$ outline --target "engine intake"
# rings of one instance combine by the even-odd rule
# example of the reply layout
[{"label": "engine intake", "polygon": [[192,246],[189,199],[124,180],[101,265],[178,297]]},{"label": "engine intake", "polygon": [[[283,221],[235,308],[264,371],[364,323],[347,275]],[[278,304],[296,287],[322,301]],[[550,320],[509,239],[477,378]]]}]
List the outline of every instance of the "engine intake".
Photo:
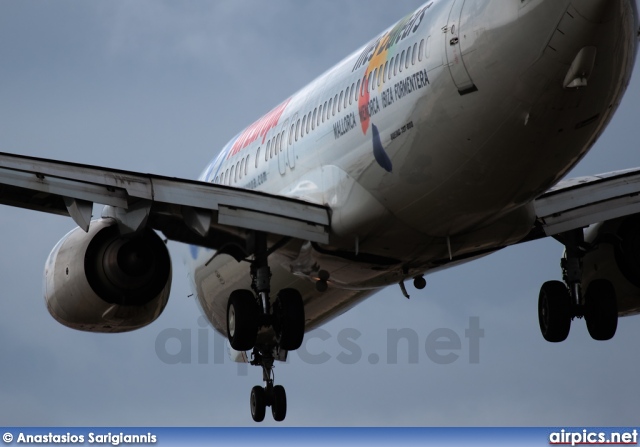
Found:
[{"label": "engine intake", "polygon": [[135,234],[120,235],[115,221],[108,219],[93,221],[87,234],[78,227],[65,236],[52,250],[45,267],[45,300],[49,311],[55,319],[66,326],[76,329],[95,332],[123,332],[140,328],[154,321],[160,315],[167,303],[170,290],[172,272],[168,250],[158,235],[149,228]]}]

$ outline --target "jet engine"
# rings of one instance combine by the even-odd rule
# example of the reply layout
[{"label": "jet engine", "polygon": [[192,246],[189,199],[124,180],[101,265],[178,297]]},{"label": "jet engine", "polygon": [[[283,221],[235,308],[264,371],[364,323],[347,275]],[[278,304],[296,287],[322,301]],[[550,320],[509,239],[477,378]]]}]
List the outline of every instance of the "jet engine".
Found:
[{"label": "jet engine", "polygon": [[583,258],[583,267],[582,287],[588,294],[588,287],[595,280],[601,279],[610,281],[614,287],[617,299],[618,315],[623,316],[640,313],[640,215],[632,215],[608,221],[594,225],[585,232],[585,240],[592,247]]},{"label": "jet engine", "polygon": [[115,221],[111,219],[92,221],[88,233],[79,228],[74,229],[58,242],[48,257],[44,273],[44,295],[49,312],[59,323],[74,329],[95,332],[125,332],[143,327],[157,319],[167,304],[170,290],[172,272],[170,257],[165,244],[155,232],[148,228],[136,233],[121,235]]}]

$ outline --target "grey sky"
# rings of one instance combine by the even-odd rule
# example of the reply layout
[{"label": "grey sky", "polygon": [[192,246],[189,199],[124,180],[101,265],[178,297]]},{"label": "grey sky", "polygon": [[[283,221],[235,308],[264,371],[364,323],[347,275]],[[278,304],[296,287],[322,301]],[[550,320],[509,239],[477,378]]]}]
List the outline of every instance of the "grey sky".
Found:
[{"label": "grey sky", "polygon": [[[272,1],[176,2],[72,1],[40,2],[0,1],[0,151],[18,153],[180,177],[195,177],[224,144],[242,128],[396,20],[418,7],[421,1]],[[306,364],[294,353],[288,365],[277,365],[276,381],[287,388],[289,408],[286,425],[635,425],[640,414],[639,361],[640,317],[622,318],[615,339],[601,344],[590,339],[583,321],[575,322],[567,342],[552,346],[539,335],[536,310],[538,290],[543,281],[560,278],[561,246],[551,239],[507,249],[471,264],[427,277],[428,287],[405,300],[397,287],[388,288],[324,327],[332,337],[326,341],[312,339],[307,346],[310,353],[328,352],[333,359],[320,365]],[[248,405],[250,387],[261,383],[261,371],[250,367],[246,376],[233,363],[215,364],[214,336],[209,332],[209,363],[198,364],[198,309],[189,292],[179,244],[170,244],[175,267],[172,296],[164,313],[154,324],[138,332],[116,335],[84,334],[61,326],[49,316],[41,296],[42,271],[48,251],[74,224],[68,219],[5,207],[0,212],[3,254],[0,258],[1,309],[0,319],[0,421],[6,425],[252,425]],[[636,73],[623,103],[603,137],[571,175],[582,175],[639,166],[640,74]],[[193,336],[191,364],[166,365],[156,356],[155,341],[167,328],[188,329]],[[461,337],[460,359],[447,366],[432,362],[423,348],[429,334],[438,328],[449,328]],[[409,364],[404,346],[398,352],[398,365],[386,365],[387,330],[411,328],[421,341],[418,364]],[[360,331],[361,360],[349,366],[335,357],[345,350],[336,339],[344,328]],[[480,363],[469,364],[466,331],[470,317],[478,317],[486,335],[480,342]],[[369,354],[379,354],[381,362],[372,366]]]}]

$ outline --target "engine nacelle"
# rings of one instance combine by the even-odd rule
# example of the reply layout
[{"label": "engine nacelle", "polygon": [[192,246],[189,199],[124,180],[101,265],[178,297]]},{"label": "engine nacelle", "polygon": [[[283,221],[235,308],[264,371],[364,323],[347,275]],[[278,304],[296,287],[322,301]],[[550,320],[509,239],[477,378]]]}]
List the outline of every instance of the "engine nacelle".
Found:
[{"label": "engine nacelle", "polygon": [[640,215],[632,215],[598,224],[591,227],[585,232],[585,240],[594,246],[583,258],[583,279],[582,283],[583,291],[587,291],[588,286],[594,279],[608,279],[613,285],[616,292],[619,316],[632,315],[640,313]]},{"label": "engine nacelle", "polygon": [[170,257],[167,248],[159,236],[149,228],[137,234],[121,235],[114,220],[103,219],[92,222],[88,233],[77,227],[60,240],[50,254],[45,266],[44,279],[44,295],[49,312],[59,323],[74,329],[95,332],[125,332],[143,327],[157,319],[167,304],[170,291],[172,273]]}]

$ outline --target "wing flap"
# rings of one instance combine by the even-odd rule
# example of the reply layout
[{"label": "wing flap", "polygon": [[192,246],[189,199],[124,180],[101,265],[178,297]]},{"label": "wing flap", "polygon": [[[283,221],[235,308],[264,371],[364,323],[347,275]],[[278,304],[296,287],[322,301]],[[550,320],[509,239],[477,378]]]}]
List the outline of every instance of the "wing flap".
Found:
[{"label": "wing flap", "polygon": [[568,180],[559,183],[552,189],[535,200],[534,205],[539,224],[547,236],[554,235],[600,222],[638,213],[640,213],[640,168]]},{"label": "wing flap", "polygon": [[88,211],[94,203],[108,205],[119,210],[115,215],[142,210],[149,213],[149,222],[163,222],[164,226],[173,221],[187,226],[193,233],[188,239],[194,244],[201,240],[203,246],[211,246],[212,235],[208,233],[219,231],[234,234],[239,230],[257,230],[280,236],[298,238],[320,243],[328,243],[330,224],[329,209],[324,206],[290,198],[196,181],[159,176],[4,153],[0,153],[0,203],[40,211],[71,216],[79,226],[88,229],[87,219]]}]

